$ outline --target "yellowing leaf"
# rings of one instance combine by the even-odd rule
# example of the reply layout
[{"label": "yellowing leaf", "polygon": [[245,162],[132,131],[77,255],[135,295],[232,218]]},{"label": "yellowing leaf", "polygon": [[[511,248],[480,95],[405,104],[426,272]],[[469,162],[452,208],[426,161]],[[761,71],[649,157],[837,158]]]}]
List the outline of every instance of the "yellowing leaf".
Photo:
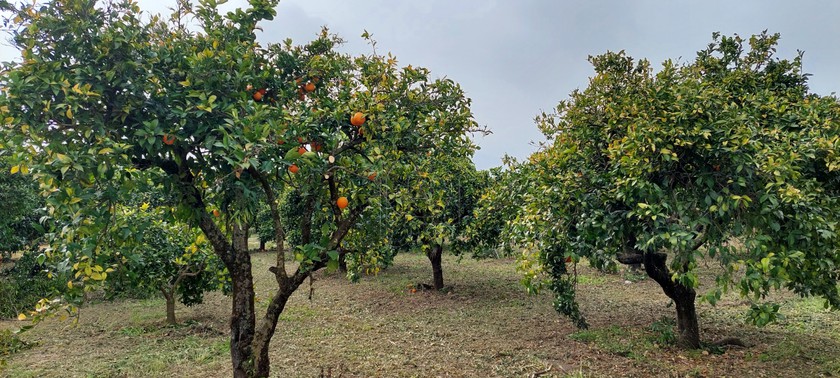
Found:
[{"label": "yellowing leaf", "polygon": [[71,109],[69,108],[68,108],[65,113],[68,118],[73,119],[73,113]]},{"label": "yellowing leaf", "polygon": [[11,174],[15,174],[19,172],[20,168],[19,164],[11,167],[10,172]]},{"label": "yellowing leaf", "polygon": [[70,289],[74,288],[73,287],[73,285],[72,281],[68,281],[67,283],[67,287]]},{"label": "yellowing leaf", "polygon": [[18,315],[17,318],[19,321],[23,321],[27,319],[27,316],[24,314],[22,313]]},{"label": "yellowing leaf", "polygon": [[20,169],[21,173],[23,174],[27,174],[29,173],[29,169],[28,166],[22,165]]}]

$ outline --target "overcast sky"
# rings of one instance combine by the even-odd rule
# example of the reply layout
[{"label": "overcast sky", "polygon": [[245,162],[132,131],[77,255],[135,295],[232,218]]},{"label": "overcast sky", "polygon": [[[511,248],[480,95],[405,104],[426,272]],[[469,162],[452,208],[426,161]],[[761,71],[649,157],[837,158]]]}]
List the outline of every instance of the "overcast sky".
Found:
[{"label": "overcast sky", "polygon": [[[804,50],[804,70],[811,74],[811,90],[822,95],[840,91],[840,1],[826,0],[774,1],[770,0],[706,1],[670,0],[626,1],[589,0],[539,1],[451,0],[283,0],[274,21],[263,24],[262,42],[277,42],[289,37],[299,44],[308,41],[325,25],[348,41],[342,50],[352,53],[370,53],[370,47],[359,37],[365,29],[377,40],[377,52],[392,52],[402,64],[428,67],[435,76],[451,78],[459,83],[473,101],[472,109],[478,122],[493,131],[492,135],[476,139],[481,147],[474,160],[479,169],[500,165],[503,154],[525,159],[535,148],[531,143],[541,137],[532,120],[539,111],[551,109],[574,89],[585,87],[592,71],[586,56],[624,49],[631,57],[648,59],[656,66],[667,58],[689,61],[711,41],[712,31],[747,36],[766,30],[781,33],[779,56],[793,58],[798,50]],[[156,11],[162,11],[173,2],[160,0],[140,0],[141,8]],[[0,60],[10,60],[14,52],[0,49]],[[246,4],[245,0],[232,0],[225,8]]]}]

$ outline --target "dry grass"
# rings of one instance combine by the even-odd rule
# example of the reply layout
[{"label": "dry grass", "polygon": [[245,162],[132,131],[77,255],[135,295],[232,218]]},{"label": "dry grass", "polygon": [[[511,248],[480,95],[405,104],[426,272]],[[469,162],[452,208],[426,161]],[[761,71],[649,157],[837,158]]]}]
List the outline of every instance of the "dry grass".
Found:
[{"label": "dry grass", "polygon": [[[665,331],[649,329],[652,323],[664,316],[673,317],[673,309],[653,281],[645,280],[627,285],[621,275],[604,275],[583,267],[579,298],[593,328],[580,333],[552,309],[550,295],[526,296],[510,260],[460,261],[448,256],[443,265],[449,291],[445,294],[410,290],[417,282],[429,282],[431,270],[424,255],[399,255],[394,266],[379,275],[354,284],[336,275],[317,273],[311,301],[308,284],[295,293],[283,315],[272,348],[272,377],[318,377],[322,371],[336,377],[521,377],[544,371],[542,377],[599,376],[827,376],[840,374],[840,314],[823,311],[817,301],[779,297],[789,305],[785,322],[761,330],[742,324],[743,302],[730,297],[715,308],[700,305],[701,327],[707,340],[737,335],[752,347],[730,349],[721,354],[679,350],[656,343]],[[53,321],[43,323],[23,336],[39,345],[12,356],[1,375],[17,377],[224,377],[230,375],[227,334],[230,299],[211,293],[203,305],[178,310],[181,326],[165,327],[163,300],[104,302],[85,307],[79,326]],[[266,269],[271,260],[270,254],[255,253],[258,300],[265,299],[273,284]],[[21,323],[6,321],[0,328],[17,327]]]}]

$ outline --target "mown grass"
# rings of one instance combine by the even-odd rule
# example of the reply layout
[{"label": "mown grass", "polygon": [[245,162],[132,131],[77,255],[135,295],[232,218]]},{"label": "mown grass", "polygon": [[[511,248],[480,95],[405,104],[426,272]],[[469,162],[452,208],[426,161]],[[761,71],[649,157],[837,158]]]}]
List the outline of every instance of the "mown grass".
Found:
[{"label": "mown grass", "polygon": [[[678,350],[668,343],[674,308],[651,280],[626,280],[625,274],[606,275],[585,267],[579,267],[579,299],[592,327],[581,332],[551,309],[551,295],[530,296],[525,294],[511,260],[481,260],[444,258],[444,273],[448,289],[445,294],[421,290],[411,292],[418,282],[429,283],[431,270],[424,255],[399,255],[393,267],[353,284],[337,274],[317,273],[312,284],[311,300],[309,281],[292,297],[283,314],[271,348],[272,377],[318,377],[323,370],[337,377],[523,377],[540,372],[542,377],[682,376],[840,376],[840,314],[823,310],[820,301],[781,295],[776,300],[785,302],[785,318],[777,324],[761,329],[743,324],[744,302],[729,295],[715,308],[699,304],[703,339],[708,341],[736,335],[751,347],[722,349],[721,353]],[[200,306],[178,308],[179,326],[165,326],[163,300],[157,299],[93,303],[84,309],[78,326],[51,320],[22,335],[35,346],[12,355],[0,375],[14,377],[224,377],[230,375],[227,333],[230,299],[213,292]],[[266,253],[254,253],[258,309],[264,308],[274,282],[266,270],[273,257]],[[0,324],[0,328],[15,328],[23,323],[8,321]]]}]

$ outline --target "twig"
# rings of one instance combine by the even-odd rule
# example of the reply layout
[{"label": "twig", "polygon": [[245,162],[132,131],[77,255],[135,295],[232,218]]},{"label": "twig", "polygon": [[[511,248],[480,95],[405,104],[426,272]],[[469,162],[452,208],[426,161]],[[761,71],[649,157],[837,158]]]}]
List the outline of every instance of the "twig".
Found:
[{"label": "twig", "polygon": [[549,365],[547,369],[540,371],[532,373],[529,376],[529,378],[537,378],[552,371],[553,370],[553,366],[551,365]]}]

